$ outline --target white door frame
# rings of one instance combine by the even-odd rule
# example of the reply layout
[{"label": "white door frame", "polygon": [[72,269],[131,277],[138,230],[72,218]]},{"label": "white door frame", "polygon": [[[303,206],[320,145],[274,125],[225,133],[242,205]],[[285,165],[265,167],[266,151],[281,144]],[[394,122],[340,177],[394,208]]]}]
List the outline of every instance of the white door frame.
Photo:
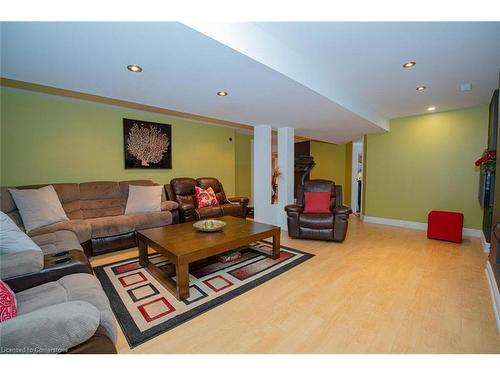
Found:
[{"label": "white door frame", "polygon": [[[358,155],[361,154],[363,163],[362,162],[361,167],[365,162],[363,153],[364,147],[364,141],[363,137],[358,140],[352,142],[352,161],[351,184],[351,208],[355,211],[357,207],[358,187],[357,179],[358,169]],[[361,214],[364,201],[361,202],[360,212]],[[364,180],[364,175],[361,180],[363,186]]]}]

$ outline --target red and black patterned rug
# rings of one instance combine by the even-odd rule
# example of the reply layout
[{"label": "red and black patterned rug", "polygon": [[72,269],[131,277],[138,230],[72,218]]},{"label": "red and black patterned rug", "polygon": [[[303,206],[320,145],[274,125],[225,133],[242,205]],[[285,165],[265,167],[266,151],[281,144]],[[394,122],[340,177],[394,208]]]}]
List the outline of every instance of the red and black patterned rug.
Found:
[{"label": "red and black patterned rug", "polygon": [[[237,250],[242,254],[240,258],[223,264],[214,257],[190,265],[190,297],[180,302],[146,270],[139,265],[138,257],[94,268],[95,274],[99,279],[110,301],[115,315],[131,348],[136,346],[191,319],[285,272],[311,258],[312,254],[282,246],[279,259],[273,260],[261,252],[270,252],[272,246],[264,240]],[[175,273],[173,265],[160,255],[152,255],[149,259],[175,281]]]}]

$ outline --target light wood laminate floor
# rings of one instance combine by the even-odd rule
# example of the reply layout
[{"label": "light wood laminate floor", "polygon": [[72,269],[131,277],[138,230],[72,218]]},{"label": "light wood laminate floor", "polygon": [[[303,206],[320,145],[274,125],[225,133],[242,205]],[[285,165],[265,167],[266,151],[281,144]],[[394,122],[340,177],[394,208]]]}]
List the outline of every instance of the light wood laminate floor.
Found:
[{"label": "light wood laminate floor", "polygon": [[[316,254],[314,258],[240,296],[130,350],[120,329],[117,346],[120,353],[500,353],[500,337],[497,333],[486,277],[484,272],[486,256],[482,251],[479,238],[466,238],[461,245],[427,239],[422,231],[365,223],[352,216],[346,241],[342,244],[317,241],[292,240],[282,233],[282,244]],[[95,266],[135,256],[138,252],[135,248],[94,258],[91,265]]]}]

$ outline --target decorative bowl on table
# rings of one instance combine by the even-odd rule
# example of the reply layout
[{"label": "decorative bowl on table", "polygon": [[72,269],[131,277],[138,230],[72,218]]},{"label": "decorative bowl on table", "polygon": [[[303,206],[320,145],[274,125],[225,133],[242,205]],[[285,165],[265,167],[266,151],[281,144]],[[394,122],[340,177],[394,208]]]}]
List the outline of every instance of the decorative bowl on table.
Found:
[{"label": "decorative bowl on table", "polygon": [[202,220],[198,221],[193,224],[193,227],[199,231],[206,232],[214,232],[222,230],[222,229],[226,224],[224,221],[211,219],[206,219],[208,220]]}]

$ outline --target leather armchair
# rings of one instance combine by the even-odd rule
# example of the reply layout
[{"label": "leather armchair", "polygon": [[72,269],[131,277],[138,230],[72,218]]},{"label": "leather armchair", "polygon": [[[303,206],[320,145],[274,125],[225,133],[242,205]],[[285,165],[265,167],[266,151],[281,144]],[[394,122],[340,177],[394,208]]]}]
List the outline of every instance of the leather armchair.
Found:
[{"label": "leather armchair", "polygon": [[[178,207],[180,222],[193,221],[203,219],[220,217],[225,215],[246,218],[246,206],[248,205],[249,199],[245,197],[233,197],[227,198],[222,185],[216,178],[208,177],[204,177],[196,179],[184,177],[172,179],[169,184],[165,184],[165,189],[168,199],[180,203]],[[211,186],[220,205],[201,208],[196,208],[195,197],[195,186],[205,189]]]},{"label": "leather armchair", "polygon": [[[342,242],[345,238],[347,232],[348,222],[348,218],[352,211],[349,207],[342,205],[342,186],[336,184],[330,180],[307,180],[303,186],[298,186],[297,193],[297,203],[294,205],[288,205],[284,207],[287,214],[288,233],[290,237],[295,238],[323,240]],[[326,192],[331,192],[330,205],[331,212],[326,214],[304,214],[304,192]]]}]

